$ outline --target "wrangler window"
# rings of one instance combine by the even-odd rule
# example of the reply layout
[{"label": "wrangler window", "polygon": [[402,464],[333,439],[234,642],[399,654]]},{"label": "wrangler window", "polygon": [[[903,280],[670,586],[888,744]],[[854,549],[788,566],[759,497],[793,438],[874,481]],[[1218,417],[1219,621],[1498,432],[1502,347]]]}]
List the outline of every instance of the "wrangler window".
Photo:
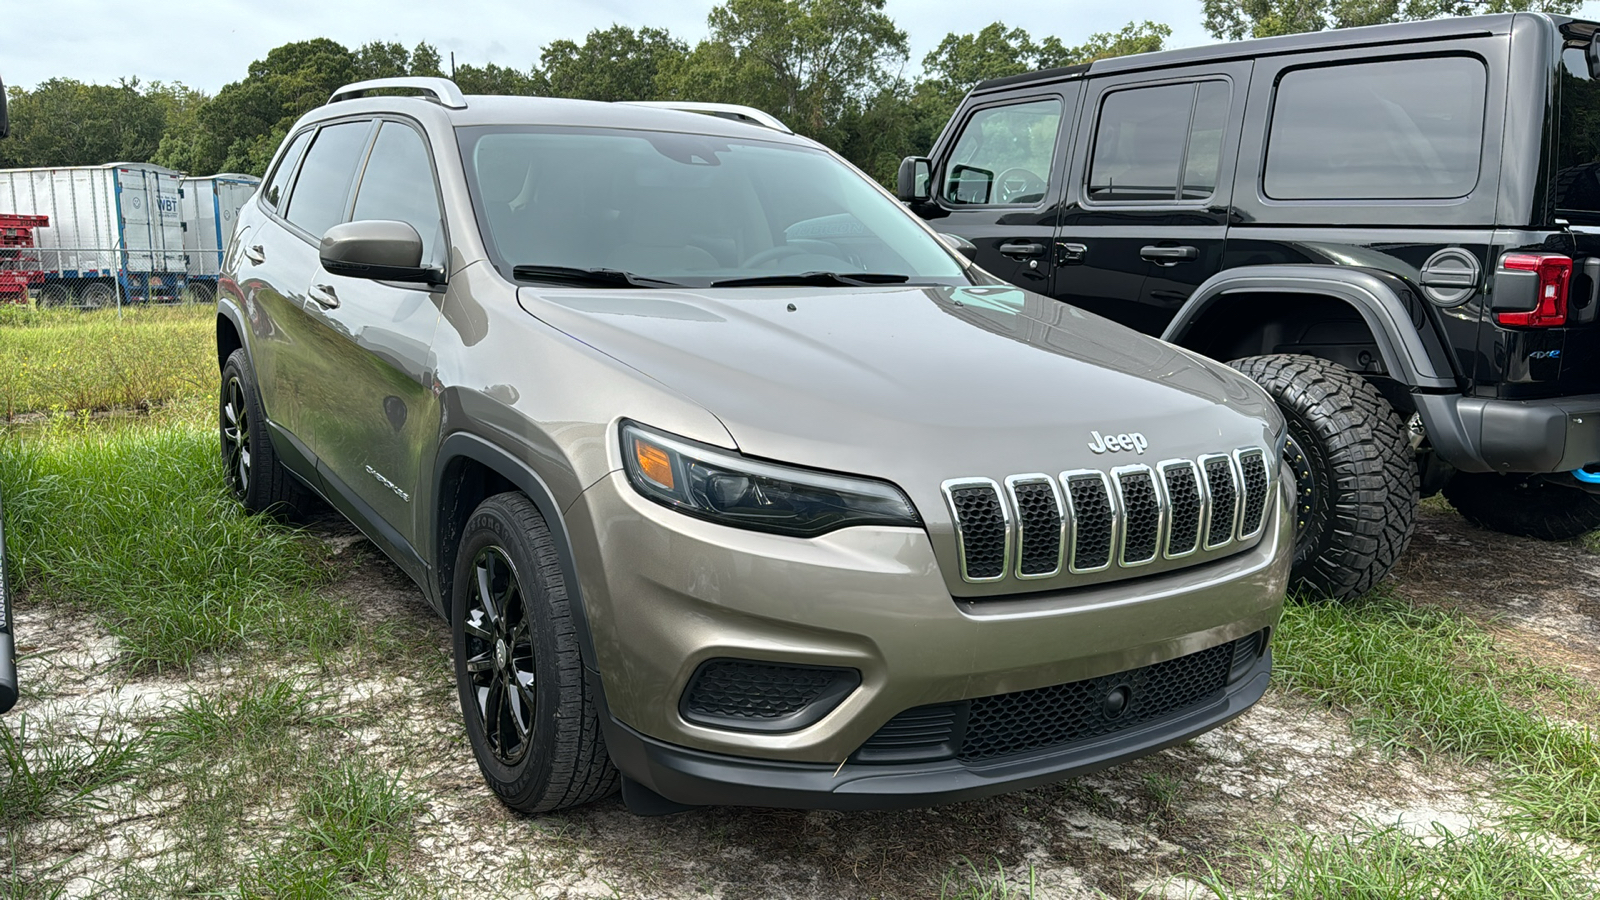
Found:
[{"label": "wrangler window", "polygon": [[1263,177],[1264,192],[1270,198],[1288,200],[1354,199],[1441,199],[1465,197],[1478,180],[1484,122],[1487,73],[1484,64],[1475,58],[1457,56],[1386,61],[1293,70],[1284,75],[1277,86]]},{"label": "wrangler window", "polygon": [[1043,200],[1048,189],[1062,110],[1059,100],[1050,99],[979,110],[967,123],[946,164],[942,185],[942,199],[954,205],[1035,205]]},{"label": "wrangler window", "polygon": [[1587,39],[1579,46],[1566,47],[1562,54],[1560,95],[1559,133],[1553,191],[1557,215],[1579,224],[1600,224],[1600,83],[1590,77],[1586,53]]},{"label": "wrangler window", "polygon": [[1172,84],[1113,91],[1105,96],[1097,125],[1088,186],[1089,199],[1098,202],[1152,202],[1207,199],[1215,192],[1232,90],[1227,81],[1210,80],[1194,83]]}]

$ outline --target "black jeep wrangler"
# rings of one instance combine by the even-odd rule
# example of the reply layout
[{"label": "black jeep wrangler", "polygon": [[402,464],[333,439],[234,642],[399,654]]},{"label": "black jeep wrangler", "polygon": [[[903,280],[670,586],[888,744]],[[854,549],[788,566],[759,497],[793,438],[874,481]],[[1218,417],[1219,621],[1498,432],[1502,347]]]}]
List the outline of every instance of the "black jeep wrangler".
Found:
[{"label": "black jeep wrangler", "polygon": [[1297,477],[1300,500],[1295,574],[1301,583],[1335,598],[1360,594],[1388,572],[1409,539],[1419,496],[1441,491],[1467,518],[1487,528],[1557,541],[1600,528],[1600,383],[1600,57],[1596,23],[1542,14],[1518,13],[1323,32],[1126,57],[984,82],[965,99],[927,158],[909,158],[900,166],[899,196],[937,229],[971,241],[979,264],[1004,279],[1237,366],[1275,396],[1291,422],[1285,457]]}]

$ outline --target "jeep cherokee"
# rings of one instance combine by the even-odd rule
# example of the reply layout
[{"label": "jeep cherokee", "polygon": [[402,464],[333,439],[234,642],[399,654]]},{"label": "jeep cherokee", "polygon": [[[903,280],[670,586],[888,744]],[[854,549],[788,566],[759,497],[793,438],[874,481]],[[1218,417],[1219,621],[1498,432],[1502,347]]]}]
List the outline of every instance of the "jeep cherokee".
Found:
[{"label": "jeep cherokee", "polygon": [[[691,111],[549,99],[465,96],[444,79],[393,79],[349,85],[294,126],[240,220],[223,268],[217,320],[221,450],[232,490],[250,510],[295,509],[317,494],[350,519],[408,575],[451,626],[460,701],[471,746],[489,786],[512,808],[543,812],[593,800],[620,786],[630,809],[657,813],[696,803],[868,809],[949,801],[1037,784],[1157,750],[1235,717],[1262,696],[1287,578],[1291,531],[1282,416],[1257,385],[1225,366],[986,276],[843,159],[754,109],[714,106]],[[364,96],[374,88],[419,90],[423,96]]]}]

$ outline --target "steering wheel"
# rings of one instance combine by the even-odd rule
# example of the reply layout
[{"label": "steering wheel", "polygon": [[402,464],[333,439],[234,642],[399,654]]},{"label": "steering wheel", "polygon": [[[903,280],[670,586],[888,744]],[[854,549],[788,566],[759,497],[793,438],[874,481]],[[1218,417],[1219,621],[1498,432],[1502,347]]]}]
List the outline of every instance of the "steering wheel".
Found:
[{"label": "steering wheel", "polygon": [[776,246],[760,251],[743,261],[741,268],[755,267],[773,261],[784,258],[814,252],[805,248],[792,245],[785,244]]},{"label": "steering wheel", "polygon": [[1000,173],[996,180],[996,202],[1001,203],[1017,202],[1019,198],[1035,195],[1042,197],[1047,188],[1045,180],[1032,171],[1019,167],[1011,167]]}]

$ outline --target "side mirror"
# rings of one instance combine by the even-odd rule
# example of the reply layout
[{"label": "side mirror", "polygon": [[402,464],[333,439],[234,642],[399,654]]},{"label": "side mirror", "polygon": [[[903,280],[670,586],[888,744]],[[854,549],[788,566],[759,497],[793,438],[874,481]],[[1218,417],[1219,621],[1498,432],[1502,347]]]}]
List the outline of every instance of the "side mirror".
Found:
[{"label": "side mirror", "polygon": [[361,220],[337,225],[329,229],[322,238],[319,253],[323,268],[332,274],[364,279],[409,282],[438,282],[443,280],[442,272],[422,264],[423,242],[415,228],[408,223],[390,220]]},{"label": "side mirror", "polygon": [[958,235],[941,232],[937,235],[948,247],[957,252],[970,261],[976,261],[977,247],[970,241]]},{"label": "side mirror", "polygon": [[915,203],[928,202],[931,198],[929,184],[931,177],[931,163],[929,159],[917,157],[907,157],[902,160],[897,173],[897,196],[901,201]]},{"label": "side mirror", "polygon": [[0,82],[0,139],[6,138],[9,134],[9,122],[7,110],[7,100],[5,88],[3,82]]},{"label": "side mirror", "polygon": [[1592,36],[1585,53],[1588,72],[1591,79],[1600,79],[1600,31]]}]

